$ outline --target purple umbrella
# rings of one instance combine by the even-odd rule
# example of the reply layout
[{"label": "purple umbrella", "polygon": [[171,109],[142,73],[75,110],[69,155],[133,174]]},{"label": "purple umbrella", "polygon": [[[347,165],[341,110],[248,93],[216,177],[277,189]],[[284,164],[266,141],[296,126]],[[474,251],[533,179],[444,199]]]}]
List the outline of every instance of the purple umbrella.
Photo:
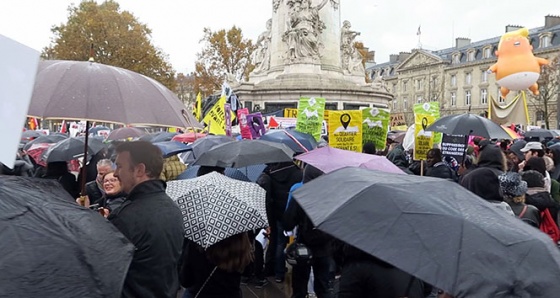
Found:
[{"label": "purple umbrella", "polygon": [[356,167],[376,170],[389,173],[406,174],[385,157],[381,156],[360,153],[334,148],[328,146],[313,150],[307,153],[296,156],[295,159],[302,161],[313,166],[326,173],[345,167]]}]

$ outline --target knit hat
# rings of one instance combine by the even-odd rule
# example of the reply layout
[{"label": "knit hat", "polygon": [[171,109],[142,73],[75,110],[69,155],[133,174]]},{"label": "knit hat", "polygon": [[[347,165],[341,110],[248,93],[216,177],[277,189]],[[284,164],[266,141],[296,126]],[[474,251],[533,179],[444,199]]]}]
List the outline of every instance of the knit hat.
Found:
[{"label": "knit hat", "polygon": [[500,192],[505,199],[510,199],[524,195],[527,191],[527,182],[523,181],[518,173],[512,172],[506,172],[506,173],[499,175],[498,178],[500,182]]}]

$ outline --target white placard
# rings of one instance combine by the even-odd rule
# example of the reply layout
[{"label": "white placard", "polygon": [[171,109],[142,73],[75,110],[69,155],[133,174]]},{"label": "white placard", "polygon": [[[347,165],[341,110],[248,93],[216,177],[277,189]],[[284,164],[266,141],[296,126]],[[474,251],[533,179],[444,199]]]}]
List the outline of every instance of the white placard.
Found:
[{"label": "white placard", "polygon": [[39,52],[2,35],[0,35],[0,136],[2,136],[3,141],[0,147],[0,162],[9,167],[13,168],[18,148],[21,138],[22,130],[25,123],[28,110],[33,90],[35,79],[40,56]]}]

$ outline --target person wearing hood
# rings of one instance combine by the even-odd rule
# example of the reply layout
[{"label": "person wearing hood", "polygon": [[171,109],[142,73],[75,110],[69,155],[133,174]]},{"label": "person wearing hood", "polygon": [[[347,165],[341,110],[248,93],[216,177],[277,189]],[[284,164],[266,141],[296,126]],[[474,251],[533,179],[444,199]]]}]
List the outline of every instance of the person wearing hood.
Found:
[{"label": "person wearing hood", "polygon": [[413,174],[413,172],[409,170],[409,163],[406,157],[406,154],[403,145],[399,143],[394,144],[396,145],[391,144],[392,148],[387,155],[387,159],[389,159],[392,163],[398,167],[404,172],[408,174]]},{"label": "person wearing hood", "polygon": [[551,157],[554,163],[554,169],[550,172],[551,179],[557,180],[557,182],[560,178],[560,145],[554,145],[550,147],[549,148],[551,156]]},{"label": "person wearing hood", "polygon": [[505,201],[510,205],[515,215],[523,221],[534,227],[539,228],[541,219],[539,210],[534,206],[525,203],[527,189],[527,182],[522,180],[521,176],[517,173],[513,172],[508,172],[499,176],[500,188],[500,192]]},{"label": "person wearing hood", "polygon": [[266,209],[270,227],[270,239],[269,248],[266,253],[265,262],[265,274],[270,275],[274,274],[276,283],[281,283],[284,281],[286,272],[284,250],[288,242],[288,238],[284,234],[284,229],[282,220],[288,199],[290,188],[295,184],[302,181],[303,174],[301,169],[292,162],[286,162],[268,165],[258,179],[257,182],[266,192]]},{"label": "person wearing hood", "polygon": [[526,198],[526,203],[534,206],[542,212],[546,209],[548,209],[552,217],[556,220],[559,207],[558,203],[553,200],[550,194],[545,188],[544,176],[537,171],[533,170],[529,170],[521,173],[522,179],[527,182],[527,186],[528,188]]},{"label": "person wearing hood", "polygon": [[507,170],[507,160],[502,150],[497,146],[489,141],[485,140],[480,142],[480,146],[479,153],[477,160],[477,168],[488,168],[492,170],[495,174],[497,176],[503,173]]},{"label": "person wearing hood", "polygon": [[496,169],[485,167],[479,167],[466,174],[460,182],[461,185],[478,196],[487,201],[497,208],[513,216],[515,215],[508,203],[503,201],[503,197],[500,193],[500,184],[498,176],[496,173]]}]

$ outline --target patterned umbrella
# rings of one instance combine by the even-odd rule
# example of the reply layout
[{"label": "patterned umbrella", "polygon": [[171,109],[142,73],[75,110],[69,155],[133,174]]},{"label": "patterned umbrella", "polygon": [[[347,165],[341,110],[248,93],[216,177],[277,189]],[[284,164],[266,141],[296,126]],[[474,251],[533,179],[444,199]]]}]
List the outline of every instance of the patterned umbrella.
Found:
[{"label": "patterned umbrella", "polygon": [[268,227],[268,220],[266,214],[265,201],[266,193],[261,187],[254,183],[238,181],[217,173],[213,172],[195,179],[168,181],[166,192],[179,206],[183,214],[185,237],[206,248],[233,235],[251,230]]}]

